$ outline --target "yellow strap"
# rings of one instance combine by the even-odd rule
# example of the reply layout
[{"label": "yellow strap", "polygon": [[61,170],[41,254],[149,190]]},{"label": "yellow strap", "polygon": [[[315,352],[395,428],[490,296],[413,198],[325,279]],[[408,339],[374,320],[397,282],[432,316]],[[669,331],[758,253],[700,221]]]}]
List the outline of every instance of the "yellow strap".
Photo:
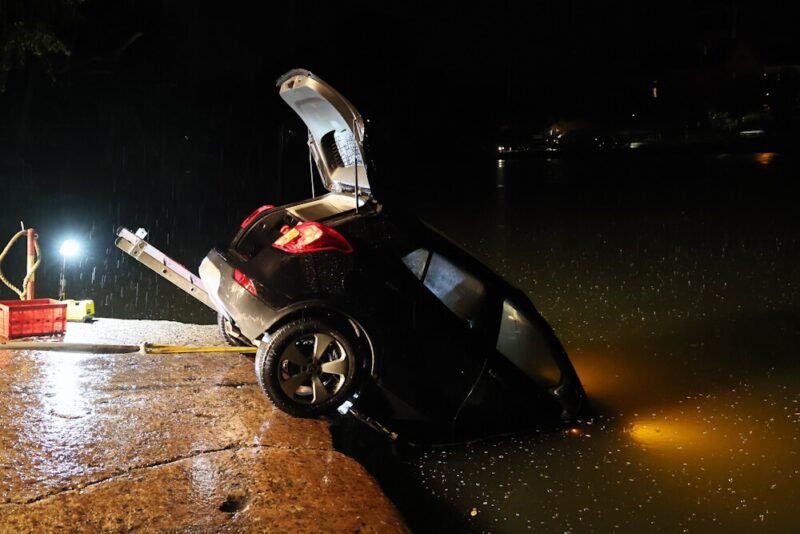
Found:
[{"label": "yellow strap", "polygon": [[171,345],[149,344],[142,344],[142,352],[149,354],[167,354],[190,353],[209,353],[218,352],[253,353],[257,353],[257,347],[219,346],[191,346]]},{"label": "yellow strap", "polygon": [[138,345],[120,345],[62,342],[23,341],[19,342],[11,341],[4,343],[0,343],[0,350],[22,350],[108,354],[136,353],[143,354],[170,354],[193,353],[253,353],[257,352],[257,347],[207,346],[189,346],[154,344],[145,343]]}]

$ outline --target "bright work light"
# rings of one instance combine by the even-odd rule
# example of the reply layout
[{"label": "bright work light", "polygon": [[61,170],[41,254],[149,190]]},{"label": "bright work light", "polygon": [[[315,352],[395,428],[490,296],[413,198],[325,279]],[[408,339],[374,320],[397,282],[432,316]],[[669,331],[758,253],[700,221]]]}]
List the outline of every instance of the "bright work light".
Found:
[{"label": "bright work light", "polygon": [[59,250],[60,254],[65,258],[74,256],[80,251],[80,246],[78,242],[72,239],[67,239],[69,240],[64,241]]},{"label": "bright work light", "polygon": [[64,301],[66,298],[66,279],[65,275],[66,269],[66,259],[77,255],[80,249],[79,243],[75,240],[71,239],[66,239],[60,247],[59,252],[62,256],[62,263],[59,284],[59,300]]}]

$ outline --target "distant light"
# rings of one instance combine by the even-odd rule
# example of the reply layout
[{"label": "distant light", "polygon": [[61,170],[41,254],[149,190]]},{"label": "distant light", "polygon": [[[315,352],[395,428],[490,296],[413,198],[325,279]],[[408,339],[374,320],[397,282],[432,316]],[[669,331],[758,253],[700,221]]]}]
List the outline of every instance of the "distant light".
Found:
[{"label": "distant light", "polygon": [[767,165],[771,164],[777,153],[771,152],[761,152],[754,154],[754,160],[758,163],[762,165]]},{"label": "distant light", "polygon": [[499,159],[497,163],[498,164],[498,168],[504,168],[505,166],[505,160],[501,159]]},{"label": "distant light", "polygon": [[643,142],[633,141],[635,142],[630,142],[629,146],[631,149],[635,149],[640,147],[644,145],[644,143]]},{"label": "distant light", "polygon": [[59,252],[62,256],[66,258],[75,256],[80,250],[80,246],[78,242],[69,238],[68,240],[64,241],[59,250]]},{"label": "distant light", "polygon": [[739,135],[745,137],[755,137],[760,136],[765,134],[765,131],[762,129],[758,129],[754,130],[744,130],[739,132]]}]

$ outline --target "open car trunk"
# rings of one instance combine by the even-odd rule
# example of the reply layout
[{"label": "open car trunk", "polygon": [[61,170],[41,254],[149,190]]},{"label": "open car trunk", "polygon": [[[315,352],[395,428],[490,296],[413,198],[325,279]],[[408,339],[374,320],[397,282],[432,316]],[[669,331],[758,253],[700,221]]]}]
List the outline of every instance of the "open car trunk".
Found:
[{"label": "open car trunk", "polygon": [[350,193],[367,198],[371,195],[370,177],[365,162],[363,141],[365,124],[360,114],[347,99],[325,82],[306,70],[296,69],[287,73],[278,80],[279,94],[306,124],[309,134],[309,146],[324,186],[329,192]]}]

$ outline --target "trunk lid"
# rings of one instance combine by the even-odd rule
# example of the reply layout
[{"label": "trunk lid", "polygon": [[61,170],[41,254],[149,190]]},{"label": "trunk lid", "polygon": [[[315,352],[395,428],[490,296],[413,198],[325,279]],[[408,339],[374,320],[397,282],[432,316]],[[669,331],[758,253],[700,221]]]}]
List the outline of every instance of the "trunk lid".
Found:
[{"label": "trunk lid", "polygon": [[277,82],[280,96],[300,117],[307,126],[309,133],[308,143],[323,183],[328,191],[340,193],[357,193],[361,197],[370,197],[371,189],[364,154],[364,121],[358,112],[348,100],[328,84],[307,70],[295,69],[283,75]]}]

